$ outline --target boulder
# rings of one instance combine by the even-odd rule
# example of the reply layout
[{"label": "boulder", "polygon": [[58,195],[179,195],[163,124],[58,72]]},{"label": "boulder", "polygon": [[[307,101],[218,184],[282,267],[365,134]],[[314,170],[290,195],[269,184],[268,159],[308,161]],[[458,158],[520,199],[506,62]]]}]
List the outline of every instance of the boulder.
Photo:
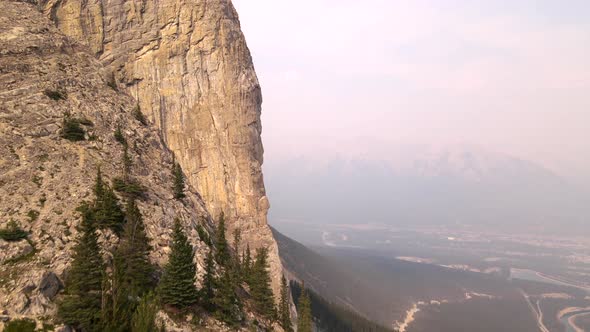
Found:
[{"label": "boulder", "polygon": [[52,300],[58,293],[63,287],[62,283],[55,273],[48,271],[43,276],[39,285],[39,292],[49,299]]}]

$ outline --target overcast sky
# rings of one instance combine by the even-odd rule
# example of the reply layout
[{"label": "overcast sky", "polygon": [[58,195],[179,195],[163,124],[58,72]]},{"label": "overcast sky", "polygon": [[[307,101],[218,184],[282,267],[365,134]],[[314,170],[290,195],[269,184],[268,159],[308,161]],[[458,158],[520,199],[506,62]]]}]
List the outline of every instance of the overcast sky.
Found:
[{"label": "overcast sky", "polygon": [[534,161],[569,178],[590,184],[590,1],[493,0],[485,1],[457,0],[290,0],[234,0],[263,90],[263,137],[267,160],[288,155],[313,154],[319,145],[346,150],[349,143],[363,137],[385,144],[428,143],[446,144],[463,143],[479,145]]}]

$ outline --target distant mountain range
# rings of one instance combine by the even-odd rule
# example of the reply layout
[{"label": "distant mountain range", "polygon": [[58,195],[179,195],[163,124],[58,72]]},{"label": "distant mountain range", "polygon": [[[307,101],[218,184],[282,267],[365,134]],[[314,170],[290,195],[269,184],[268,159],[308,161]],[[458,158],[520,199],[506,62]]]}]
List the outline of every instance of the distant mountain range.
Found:
[{"label": "distant mountain range", "polygon": [[280,162],[270,162],[266,164],[265,179],[269,194],[272,199],[271,218],[275,223],[284,220],[298,220],[317,223],[379,223],[399,226],[440,225],[475,227],[488,227],[508,226],[511,230],[541,232],[570,232],[575,233],[588,230],[587,223],[590,208],[584,202],[585,195],[575,186],[548,170],[534,163],[477,147],[465,146],[446,148],[422,147],[397,148],[385,151],[352,154],[347,156],[300,157]]}]

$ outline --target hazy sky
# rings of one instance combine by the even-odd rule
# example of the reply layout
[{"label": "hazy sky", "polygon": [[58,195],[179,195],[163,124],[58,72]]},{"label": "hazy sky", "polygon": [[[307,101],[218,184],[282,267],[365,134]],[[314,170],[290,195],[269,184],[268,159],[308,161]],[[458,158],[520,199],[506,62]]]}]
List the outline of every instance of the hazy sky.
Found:
[{"label": "hazy sky", "polygon": [[267,160],[285,155],[313,154],[316,146],[328,146],[343,150],[358,137],[368,137],[384,144],[428,143],[466,143],[480,145],[537,162],[569,178],[590,184],[590,1],[493,0],[485,1],[457,0],[363,0],[234,0],[262,87],[263,95],[263,136]]}]

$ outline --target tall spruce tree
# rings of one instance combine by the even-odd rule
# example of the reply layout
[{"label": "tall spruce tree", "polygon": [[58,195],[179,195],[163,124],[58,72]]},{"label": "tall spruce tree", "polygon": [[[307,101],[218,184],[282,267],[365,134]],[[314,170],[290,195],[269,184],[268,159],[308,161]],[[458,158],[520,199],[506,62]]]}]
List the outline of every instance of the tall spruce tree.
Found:
[{"label": "tall spruce tree", "polygon": [[198,298],[198,292],[195,285],[196,275],[196,266],[193,261],[194,254],[192,245],[188,241],[187,237],[183,230],[179,219],[175,220],[173,235],[173,242],[171,246],[171,251],[168,262],[165,267],[163,275],[160,282],[160,296],[162,303],[173,306],[177,308],[185,308],[197,302]]},{"label": "tall spruce tree", "polygon": [[269,272],[268,257],[268,253],[266,248],[259,248],[256,252],[256,259],[252,268],[251,290],[256,310],[263,316],[268,319],[274,319],[276,315],[274,298],[271,286],[271,280]]},{"label": "tall spruce tree", "polygon": [[278,319],[281,326],[285,332],[292,332],[293,330],[290,314],[289,305],[289,292],[287,283],[286,278],[282,276],[281,282],[281,286],[280,297],[281,295],[279,306]]},{"label": "tall spruce tree", "polygon": [[103,315],[105,322],[105,330],[112,331],[128,331],[130,327],[129,317],[133,314],[138,304],[138,299],[146,293],[152,286],[152,275],[154,270],[149,261],[149,253],[151,249],[141,214],[134,200],[128,200],[126,207],[126,221],[120,241],[113,253],[111,274],[105,283],[109,289],[104,302],[109,304],[103,306]]},{"label": "tall spruce tree", "polygon": [[216,260],[219,265],[223,267],[228,267],[230,262],[230,256],[228,243],[226,238],[226,234],[225,217],[223,211],[222,211],[219,219],[216,236]]},{"label": "tall spruce tree", "polygon": [[185,192],[184,194],[185,186],[185,181],[181,166],[177,163],[174,163],[173,170],[173,175],[174,179],[173,188],[174,198],[179,200],[185,197]]},{"label": "tall spruce tree", "polygon": [[208,253],[205,260],[205,273],[203,277],[202,287],[200,291],[200,297],[203,307],[209,311],[213,311],[214,307],[215,287],[216,281],[214,273],[214,263],[213,250],[211,249]]},{"label": "tall spruce tree", "polygon": [[243,279],[242,263],[240,257],[240,253],[239,248],[240,250],[241,236],[241,230],[238,228],[236,228],[233,233],[234,241],[233,246],[234,244],[234,248],[235,258],[231,261],[233,262],[232,266],[234,282],[236,287],[237,287],[242,283]]},{"label": "tall spruce tree", "polygon": [[102,283],[104,268],[104,263],[100,251],[93,212],[87,208],[82,208],[83,215],[81,224],[79,228],[80,232],[73,250],[71,267],[68,272],[65,282],[65,296],[58,306],[58,314],[63,322],[79,330],[86,331],[99,331],[101,327],[101,309]]},{"label": "tall spruce tree", "polygon": [[249,284],[251,283],[252,279],[252,260],[250,247],[248,242],[246,249],[246,250],[243,256],[244,256],[242,266],[242,273],[244,281],[245,281]]},{"label": "tall spruce tree", "polygon": [[298,311],[297,332],[312,332],[312,321],[311,302],[308,294],[305,288],[304,283],[302,286],[302,292],[299,298],[298,305],[297,307]]},{"label": "tall spruce tree", "polygon": [[158,332],[155,321],[157,311],[157,307],[155,299],[153,294],[149,293],[144,296],[141,300],[139,304],[132,317],[131,324],[131,332]]},{"label": "tall spruce tree", "polygon": [[95,200],[92,206],[94,218],[96,224],[98,228],[110,228],[118,235],[122,232],[125,216],[120,206],[117,198],[113,190],[103,181],[100,169],[98,169],[94,188]]},{"label": "tall spruce tree", "polygon": [[121,273],[123,286],[127,291],[128,296],[134,298],[140,297],[150,290],[153,285],[153,281],[152,276],[155,269],[149,260],[149,255],[152,248],[149,244],[150,240],[147,234],[141,213],[135,201],[131,199],[126,203],[126,223],[124,227],[121,240],[115,251],[114,260],[115,265],[118,265],[118,271]]},{"label": "tall spruce tree", "polygon": [[238,297],[236,295],[234,287],[234,282],[230,270],[226,268],[221,275],[217,283],[217,289],[216,289],[214,301],[216,309],[216,314],[217,318],[229,324],[233,324],[237,322],[240,310]]}]

